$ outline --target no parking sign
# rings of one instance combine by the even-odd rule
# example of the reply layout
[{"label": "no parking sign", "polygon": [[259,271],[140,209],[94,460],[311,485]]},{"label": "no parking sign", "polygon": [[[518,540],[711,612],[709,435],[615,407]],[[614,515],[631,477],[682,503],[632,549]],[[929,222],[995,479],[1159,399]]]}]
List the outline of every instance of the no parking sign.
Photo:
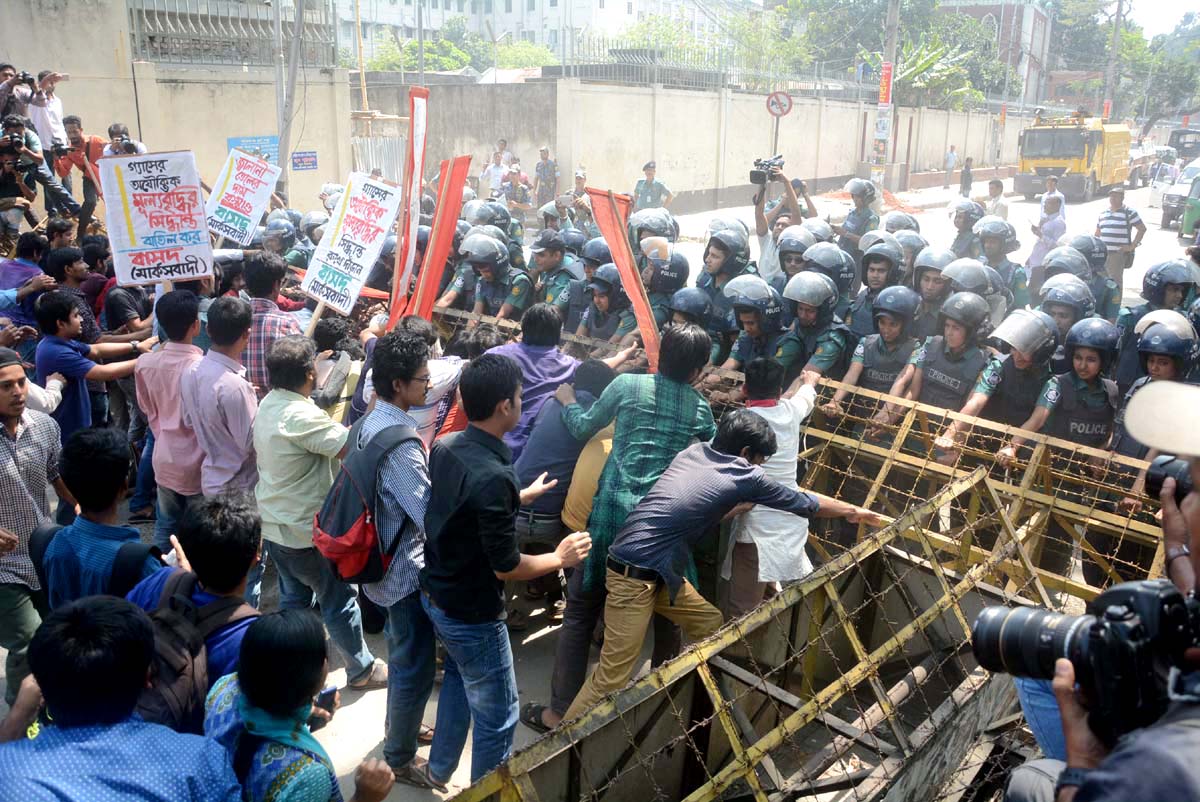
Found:
[{"label": "no parking sign", "polygon": [[770,114],[778,118],[787,115],[793,109],[793,101],[788,93],[781,91],[777,91],[769,94],[767,98],[767,107]]}]

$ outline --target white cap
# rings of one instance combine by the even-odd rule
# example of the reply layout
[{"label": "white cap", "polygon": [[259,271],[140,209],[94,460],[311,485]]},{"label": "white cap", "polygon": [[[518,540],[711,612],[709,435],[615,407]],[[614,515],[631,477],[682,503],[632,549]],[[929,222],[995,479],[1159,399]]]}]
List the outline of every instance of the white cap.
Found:
[{"label": "white cap", "polygon": [[1166,454],[1200,457],[1200,428],[1194,425],[1194,417],[1200,406],[1200,386],[1170,381],[1152,381],[1137,391],[1130,401],[1125,417],[1125,426],[1133,438],[1145,445]]}]

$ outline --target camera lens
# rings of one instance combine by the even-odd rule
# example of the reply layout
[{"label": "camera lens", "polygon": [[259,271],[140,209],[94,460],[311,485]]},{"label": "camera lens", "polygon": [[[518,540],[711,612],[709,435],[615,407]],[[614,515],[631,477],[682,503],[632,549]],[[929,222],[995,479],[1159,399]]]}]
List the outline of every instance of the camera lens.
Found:
[{"label": "camera lens", "polygon": [[1148,469],[1145,484],[1146,495],[1153,498],[1158,497],[1161,492],[1163,484],[1168,477],[1175,479],[1176,484],[1175,497],[1176,503],[1180,503],[1193,489],[1189,464],[1187,460],[1177,458],[1172,455],[1160,455],[1154,459]]},{"label": "camera lens", "polygon": [[1026,607],[1010,608],[996,606],[985,608],[978,616],[972,628],[972,642],[974,654],[980,665],[991,671],[1038,679],[1053,678],[1055,660],[1060,657],[1071,659],[1075,666],[1078,677],[1085,667],[1086,634],[1096,617],[1090,615],[1070,616],[1042,609]]}]

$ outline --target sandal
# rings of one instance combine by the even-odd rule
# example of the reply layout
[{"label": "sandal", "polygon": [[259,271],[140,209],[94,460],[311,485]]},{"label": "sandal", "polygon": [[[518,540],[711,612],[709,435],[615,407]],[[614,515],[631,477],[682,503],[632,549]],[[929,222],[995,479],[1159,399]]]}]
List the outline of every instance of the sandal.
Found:
[{"label": "sandal", "polygon": [[413,758],[408,764],[400,768],[392,768],[395,781],[414,787],[435,790],[444,793],[448,791],[447,784],[437,781],[430,772],[428,761],[418,756]]},{"label": "sandal", "polygon": [[363,691],[386,688],[388,683],[388,674],[387,665],[381,661],[377,659],[373,664],[368,672],[360,679],[353,682],[349,683],[348,687],[353,690],[359,691]]},{"label": "sandal", "polygon": [[519,716],[521,723],[540,734],[544,734],[550,732],[552,728],[546,725],[542,718],[542,713],[547,709],[547,706],[532,702],[525,704],[520,710]]},{"label": "sandal", "polygon": [[433,744],[435,729],[421,723],[417,737],[417,742],[424,745]]}]

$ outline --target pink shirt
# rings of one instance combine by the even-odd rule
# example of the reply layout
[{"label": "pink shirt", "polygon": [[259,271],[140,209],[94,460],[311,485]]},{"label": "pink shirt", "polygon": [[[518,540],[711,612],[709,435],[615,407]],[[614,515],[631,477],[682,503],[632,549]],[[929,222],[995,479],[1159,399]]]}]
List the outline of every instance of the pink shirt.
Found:
[{"label": "pink shirt", "polygon": [[245,378],[246,368],[236,361],[211,349],[193,370],[184,374],[181,381],[182,406],[185,423],[192,428],[203,454],[200,476],[202,491],[207,497],[227,490],[253,492],[258,477],[253,441],[253,424],[257,410],[257,400],[252,386]]},{"label": "pink shirt", "polygon": [[134,372],[138,402],[155,437],[153,464],[157,483],[180,494],[189,496],[201,494],[200,470],[204,454],[199,447],[196,436],[183,419],[180,388],[182,376],[194,369],[204,355],[199,347],[168,341],[161,350],[139,357]]}]

